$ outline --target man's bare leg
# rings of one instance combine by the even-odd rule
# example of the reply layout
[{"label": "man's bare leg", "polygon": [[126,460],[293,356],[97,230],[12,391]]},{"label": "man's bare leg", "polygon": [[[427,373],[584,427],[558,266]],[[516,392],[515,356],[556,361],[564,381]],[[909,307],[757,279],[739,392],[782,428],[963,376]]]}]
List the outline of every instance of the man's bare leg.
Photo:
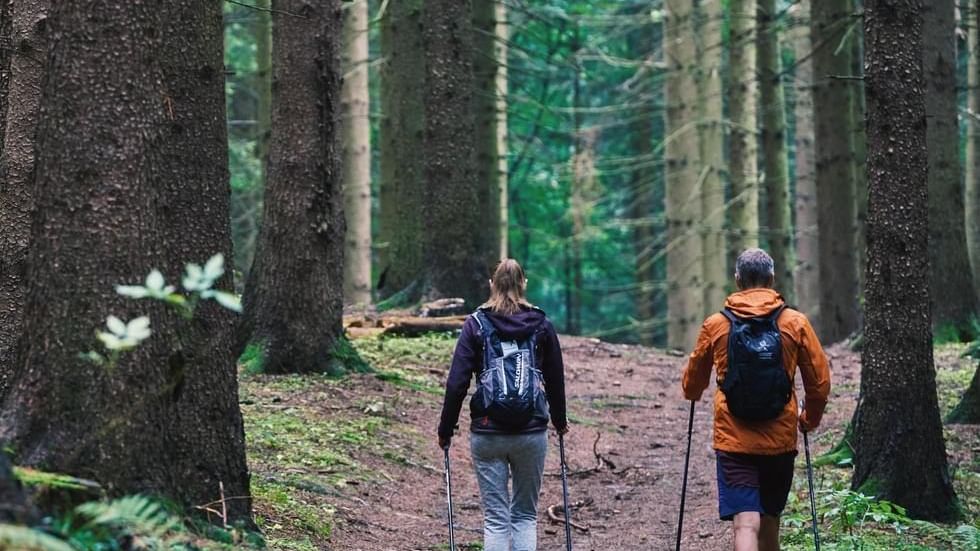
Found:
[{"label": "man's bare leg", "polygon": [[766,515],[762,515],[761,520],[759,534],[759,551],[779,551],[779,518]]},{"label": "man's bare leg", "polygon": [[760,535],[760,513],[756,512],[743,512],[735,515],[734,520],[734,551],[760,551],[759,541]]}]

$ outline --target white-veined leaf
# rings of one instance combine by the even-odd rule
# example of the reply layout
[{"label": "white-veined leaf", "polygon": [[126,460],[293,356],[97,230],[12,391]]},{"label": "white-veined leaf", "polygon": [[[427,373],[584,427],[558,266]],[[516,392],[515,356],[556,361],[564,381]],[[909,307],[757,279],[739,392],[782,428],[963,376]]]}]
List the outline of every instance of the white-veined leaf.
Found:
[{"label": "white-veined leaf", "polygon": [[115,335],[121,337],[125,335],[127,328],[126,324],[120,319],[115,316],[111,315],[106,318],[106,325],[109,330]]}]

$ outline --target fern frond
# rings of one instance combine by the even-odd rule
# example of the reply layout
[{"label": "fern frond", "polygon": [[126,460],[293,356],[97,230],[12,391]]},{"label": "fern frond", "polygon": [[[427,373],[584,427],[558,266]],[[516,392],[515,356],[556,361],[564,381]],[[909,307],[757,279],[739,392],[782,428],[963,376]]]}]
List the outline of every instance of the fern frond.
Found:
[{"label": "fern frond", "polygon": [[124,527],[136,534],[159,537],[171,532],[182,532],[183,526],[180,519],[170,513],[159,503],[148,497],[139,495],[132,495],[106,502],[101,501],[85,503],[76,507],[75,511],[79,514],[90,519],[90,524],[115,527]]},{"label": "fern frond", "polygon": [[46,472],[28,468],[15,466],[12,470],[15,477],[23,484],[27,486],[36,486],[59,489],[76,490],[98,490],[102,487],[96,482],[89,480],[62,474]]},{"label": "fern frond", "polygon": [[0,524],[0,549],[14,549],[26,551],[77,551],[66,542],[42,531],[19,525],[5,524]]}]

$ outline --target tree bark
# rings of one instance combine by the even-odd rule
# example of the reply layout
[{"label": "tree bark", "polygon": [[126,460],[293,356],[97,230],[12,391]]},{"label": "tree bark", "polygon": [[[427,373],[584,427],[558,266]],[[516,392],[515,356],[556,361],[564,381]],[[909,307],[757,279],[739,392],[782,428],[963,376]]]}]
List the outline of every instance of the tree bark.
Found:
[{"label": "tree bark", "polygon": [[698,231],[702,212],[699,198],[700,182],[700,152],[697,130],[692,126],[696,118],[696,84],[694,76],[697,66],[696,50],[693,38],[692,21],[693,12],[690,2],[680,2],[665,5],[664,59],[668,66],[665,81],[665,134],[668,138],[665,145],[665,216],[667,223],[667,266],[668,348],[687,349],[694,345],[703,312],[703,244]]},{"label": "tree bark", "polygon": [[499,199],[499,258],[503,259],[509,257],[509,225],[508,198],[509,194],[508,137],[508,97],[509,93],[508,60],[508,46],[510,39],[510,31],[507,19],[507,5],[503,2],[495,2],[495,16],[496,20],[494,29],[496,38],[495,49],[495,58],[497,62],[496,80],[496,119]]},{"label": "tree bark", "polygon": [[[42,87],[37,128],[35,200],[23,334],[46,336],[19,340],[16,375],[0,415],[0,438],[17,450],[17,464],[96,479],[113,494],[158,493],[186,506],[205,504],[226,496],[248,496],[248,482],[234,360],[228,342],[231,320],[214,302],[201,305],[194,320],[186,321],[160,303],[135,303],[116,294],[114,285],[140,281],[153,268],[160,268],[172,282],[179,278],[180,255],[229,251],[226,152],[220,4],[183,1],[160,6],[138,2],[54,2],[49,18],[48,74]],[[108,313],[128,318],[149,313],[154,334],[146,343],[123,355],[114,367],[93,365],[78,356],[96,346],[90,332]],[[249,499],[228,500],[229,520],[251,520]]]},{"label": "tree bark", "polygon": [[928,179],[929,187],[929,256],[932,276],[931,284],[932,322],[936,329],[947,326],[964,331],[964,337],[970,321],[976,313],[976,302],[966,242],[963,197],[960,175],[959,146],[959,130],[957,122],[956,50],[955,4],[953,0],[934,0],[923,5],[923,69],[927,86],[925,98],[928,127],[927,138],[929,165]]},{"label": "tree bark", "polygon": [[859,318],[858,296],[859,290],[856,232],[857,216],[852,156],[851,97],[846,79],[833,78],[850,74],[850,60],[846,51],[836,52],[851,19],[852,5],[850,0],[823,0],[811,2],[811,35],[816,49],[813,56],[814,85],[813,92],[814,112],[820,114],[816,119],[815,144],[818,219],[821,338],[827,342],[835,342],[845,338],[858,328]]},{"label": "tree bark", "polygon": [[812,91],[813,79],[812,61],[808,58],[812,52],[809,26],[802,19],[810,14],[810,0],[803,0],[796,8],[794,24],[790,33],[796,60],[795,85],[795,199],[796,247],[797,259],[794,277],[794,287],[797,307],[808,315],[814,327],[821,327],[819,304],[820,287],[818,266],[819,245],[814,162],[814,117]]},{"label": "tree bark", "polygon": [[762,107],[762,145],[764,153],[764,178],[766,193],[767,233],[769,252],[774,261],[776,283],[788,304],[795,304],[793,274],[795,263],[790,206],[788,156],[786,144],[786,124],[784,91],[781,79],[782,71],[780,43],[775,0],[759,0],[757,46],[758,50],[760,99]]},{"label": "tree bark", "polygon": [[912,517],[948,521],[957,517],[956,500],[949,475],[937,399],[930,319],[928,236],[928,167],[926,106],[924,98],[922,4],[921,0],[867,1],[865,19],[869,201],[865,339],[863,351],[860,396],[854,420],[856,458],[852,484],[853,488],[906,507]]},{"label": "tree bark", "polygon": [[347,230],[344,253],[344,299],[347,304],[366,305],[371,304],[371,161],[368,71],[369,53],[369,21],[368,0],[354,0],[347,3],[344,12],[344,60],[343,69],[345,77],[342,85],[343,131],[343,181]]},{"label": "tree bark", "polygon": [[489,273],[482,234],[490,229],[480,226],[482,206],[478,202],[484,187],[476,176],[476,143],[471,98],[474,93],[474,79],[472,63],[471,23],[472,19],[470,2],[457,0],[425,0],[423,7],[423,41],[425,49],[425,144],[423,154],[425,164],[424,223],[422,234],[425,273],[423,289],[423,298],[461,297],[473,308],[487,297]]},{"label": "tree bark", "polygon": [[722,61],[723,45],[722,30],[724,18],[721,1],[701,2],[698,9],[698,27],[693,37],[698,49],[697,91],[701,172],[702,231],[703,249],[702,261],[704,292],[701,315],[705,316],[717,310],[724,302],[731,277],[728,268],[725,229],[725,178],[727,170],[724,157],[724,138],[722,104]]},{"label": "tree bark", "polygon": [[[244,314],[239,336],[239,348],[253,344],[263,351],[263,369],[269,373],[335,372],[344,369],[329,358],[337,341],[342,335],[342,306],[344,222],[340,148],[340,56],[341,0],[313,3],[306,0],[276,0],[273,5],[273,49],[274,67],[272,129],[265,203],[256,261],[250,273],[243,298]],[[284,13],[303,14],[301,19]]]},{"label": "tree bark", "polygon": [[758,84],[757,78],[756,19],[757,5],[756,0],[731,0],[730,5],[730,34],[728,99],[731,124],[729,167],[732,197],[729,209],[731,224],[729,257],[733,259],[745,249],[758,246],[759,223],[758,200],[758,119],[756,107]]},{"label": "tree bark", "polygon": [[[863,280],[867,263],[867,232],[868,188],[866,171],[867,153],[867,136],[865,130],[866,103],[864,86],[857,80],[850,80],[848,88],[851,98],[851,135],[852,159],[856,204],[856,250],[858,262],[858,288],[863,289]],[[853,32],[846,43],[851,60],[851,70],[849,74],[855,77],[863,76],[863,33]],[[854,0],[855,11],[860,12],[863,8],[861,0]]]},{"label": "tree bark", "polygon": [[11,59],[12,51],[11,45],[12,25],[11,15],[12,0],[0,0],[0,158],[3,154],[3,144],[5,140],[4,134],[6,130]]},{"label": "tree bark", "polygon": [[32,211],[34,203],[33,181],[34,173],[34,141],[38,115],[41,82],[44,75],[47,51],[47,16],[50,3],[46,0],[24,0],[13,4],[0,2],[3,18],[0,28],[7,28],[2,37],[10,37],[9,47],[0,45],[4,55],[3,110],[5,115],[0,158],[0,269],[0,372],[0,399],[5,395],[15,364],[15,346],[21,332],[26,286],[26,262],[29,251]]},{"label": "tree bark", "polygon": [[971,265],[975,300],[980,301],[980,119],[980,46],[978,35],[980,31],[980,3],[974,0],[969,3],[973,10],[974,18],[968,26],[969,50],[968,89],[969,114],[968,118],[966,172],[964,195],[966,238]]},{"label": "tree bark", "polygon": [[380,87],[381,118],[379,153],[380,182],[379,247],[379,273],[377,285],[380,298],[388,297],[415,284],[416,289],[420,288],[423,266],[423,212],[425,184],[423,151],[425,135],[423,88],[420,81],[424,78],[425,62],[421,31],[422,0],[402,0],[388,4],[380,25],[380,46],[384,63],[381,70]]},{"label": "tree bark", "polygon": [[472,2],[472,40],[473,44],[472,65],[474,84],[472,99],[472,111],[475,121],[474,130],[475,164],[478,186],[477,200],[481,210],[481,248],[485,264],[494,265],[500,258],[501,225],[499,154],[498,149],[498,62],[495,49],[496,37],[496,2],[485,0]]}]

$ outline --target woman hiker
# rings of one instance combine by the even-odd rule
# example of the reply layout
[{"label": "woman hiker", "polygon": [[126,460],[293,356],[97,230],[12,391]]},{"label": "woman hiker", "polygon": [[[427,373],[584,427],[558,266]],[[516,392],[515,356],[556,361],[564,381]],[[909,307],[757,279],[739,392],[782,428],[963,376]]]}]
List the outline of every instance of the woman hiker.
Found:
[{"label": "woman hiker", "polygon": [[[560,435],[568,432],[564,386],[564,370],[561,350],[555,329],[543,311],[531,305],[525,297],[527,280],[522,267],[513,259],[504,259],[497,267],[490,282],[490,299],[465,321],[456,346],[448,378],[438,434],[439,447],[447,450],[472,378],[477,377],[476,389],[470,403],[471,417],[470,450],[479,485],[484,516],[484,551],[534,551],[537,546],[537,504],[542,481],[547,444],[546,430],[549,418]],[[512,492],[507,490],[512,479]]]}]

